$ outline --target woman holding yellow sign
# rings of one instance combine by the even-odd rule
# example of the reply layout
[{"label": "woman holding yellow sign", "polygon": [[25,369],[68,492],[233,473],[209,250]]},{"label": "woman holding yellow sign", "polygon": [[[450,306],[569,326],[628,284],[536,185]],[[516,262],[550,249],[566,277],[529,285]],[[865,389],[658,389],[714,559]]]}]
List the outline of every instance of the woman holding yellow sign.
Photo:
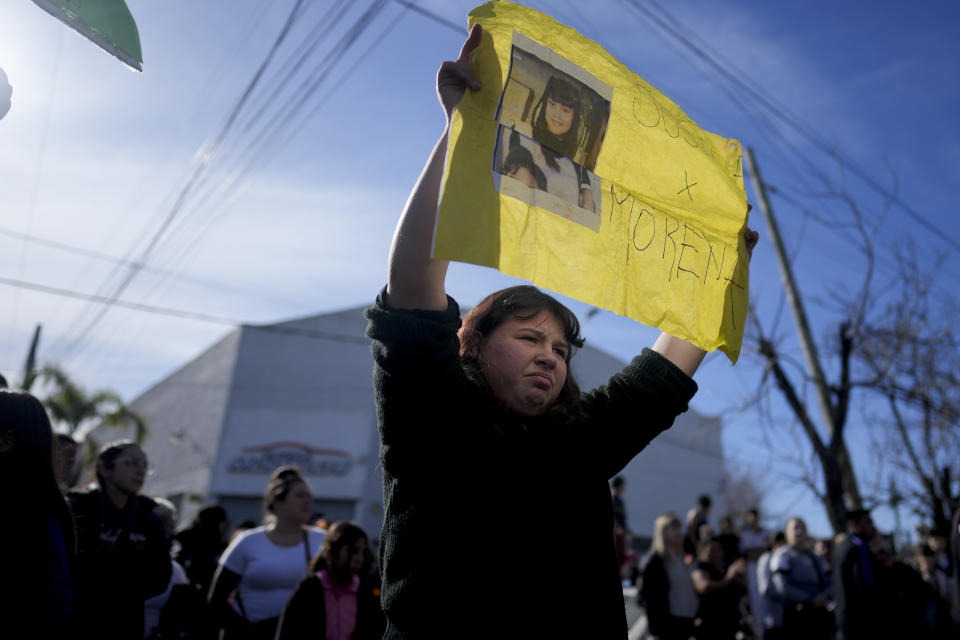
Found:
[{"label": "woman holding yellow sign", "polygon": [[[469,66],[470,53],[481,43],[481,28],[475,25],[457,60],[442,63],[436,85],[448,127],[433,151],[401,215],[390,252],[388,284],[367,314],[375,364],[374,378],[381,442],[385,511],[381,541],[382,603],[388,622],[385,638],[624,638],[628,630],[612,535],[613,515],[607,482],[686,408],[697,387],[691,378],[706,352],[666,333],[604,386],[582,395],[568,368],[575,349],[583,344],[576,316],[554,298],[526,285],[494,293],[476,306],[461,323],[458,305],[444,290],[447,262],[431,259],[431,247],[451,115],[466,88],[482,90]],[[578,523],[573,538],[557,535]],[[748,248],[756,244],[756,234],[747,231]]]}]

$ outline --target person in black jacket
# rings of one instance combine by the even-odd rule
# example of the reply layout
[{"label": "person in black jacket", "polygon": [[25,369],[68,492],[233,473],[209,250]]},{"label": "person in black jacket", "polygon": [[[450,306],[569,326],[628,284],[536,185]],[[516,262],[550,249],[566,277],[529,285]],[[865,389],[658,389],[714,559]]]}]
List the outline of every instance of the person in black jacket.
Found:
[{"label": "person in black jacket", "polygon": [[153,512],[156,504],[152,499],[139,495],[148,469],[147,456],[134,441],[120,441],[105,445],[98,455],[95,488],[67,494],[77,523],[79,549],[76,576],[76,608],[79,637],[126,640],[143,636],[143,600],[165,591],[170,579],[171,567],[167,539],[162,522]]},{"label": "person in black jacket", "polygon": [[[276,636],[277,640],[339,640],[344,637],[353,640],[377,640],[383,635],[384,621],[379,602],[379,583],[362,570],[369,559],[367,534],[354,522],[335,522],[328,530],[321,550],[312,560],[308,575],[298,585],[283,609]],[[344,617],[348,612],[355,612],[354,616]]]},{"label": "person in black jacket", "polygon": [[684,557],[684,534],[682,524],[676,515],[668,512],[658,517],[654,525],[652,549],[644,561],[642,571],[642,584],[638,594],[646,612],[650,640],[688,640],[693,633],[695,617],[698,609],[699,597],[694,588],[691,576],[692,568],[686,564]]}]

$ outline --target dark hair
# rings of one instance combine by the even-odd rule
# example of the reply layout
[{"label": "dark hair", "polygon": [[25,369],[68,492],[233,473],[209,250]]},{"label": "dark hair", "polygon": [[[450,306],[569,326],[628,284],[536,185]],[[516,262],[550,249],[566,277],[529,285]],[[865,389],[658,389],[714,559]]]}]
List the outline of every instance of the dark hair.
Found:
[{"label": "dark hair", "polygon": [[697,555],[698,557],[713,546],[714,544],[722,546],[720,542],[714,537],[702,540],[697,543]]},{"label": "dark hair", "polygon": [[612,486],[615,490],[621,487],[626,483],[623,477],[618,475],[613,478],[612,482]]},{"label": "dark hair", "polygon": [[110,442],[104,445],[100,450],[97,460],[98,461],[96,473],[97,482],[101,489],[105,486],[105,479],[100,472],[101,465],[106,469],[110,469],[114,467],[116,461],[128,448],[135,447],[142,450],[139,444],[132,440],[127,439]]},{"label": "dark hair", "polygon": [[[485,339],[499,326],[512,318],[529,319],[545,310],[558,320],[563,328],[564,336],[570,347],[564,360],[568,365],[576,349],[583,346],[584,340],[580,335],[580,324],[574,313],[551,296],[530,285],[521,285],[493,292],[467,313],[459,332],[461,361],[468,378],[493,397],[479,364],[477,357]],[[580,390],[571,372],[568,368],[564,384],[553,406],[547,412],[569,416],[577,411],[580,400]]]},{"label": "dark hair", "polygon": [[751,514],[757,518],[759,519],[759,513],[757,508],[756,507],[752,507],[746,511],[746,514]]},{"label": "dark hair", "polygon": [[508,176],[520,168],[526,168],[533,176],[537,184],[537,190],[546,191],[547,187],[547,180],[542,170],[535,164],[532,153],[526,148],[518,144],[511,147],[503,164],[501,173]]},{"label": "dark hair", "polygon": [[779,544],[786,544],[786,537],[784,531],[780,530],[773,533],[769,535],[768,540],[768,546],[773,547]]},{"label": "dark hair", "polygon": [[197,513],[193,522],[196,526],[207,528],[217,528],[220,523],[226,523],[228,519],[226,510],[222,506],[215,504],[203,506]]},{"label": "dark hair", "polygon": [[54,437],[56,441],[59,446],[70,445],[77,446],[79,443],[71,436],[67,434],[63,433],[56,433]]},{"label": "dark hair", "polygon": [[865,509],[851,509],[846,512],[845,519],[845,523],[854,523],[866,517],[870,516],[870,511]]},{"label": "dark hair", "polygon": [[8,383],[5,377],[1,374],[0,375],[0,388],[6,388],[8,387]]},{"label": "dark hair", "polygon": [[[58,484],[54,466],[53,434],[48,415],[39,400],[26,392],[0,389],[0,435],[10,432],[13,447],[0,454],[0,486],[4,487],[0,500],[3,512],[18,522],[24,523],[24,527],[16,528],[10,523],[1,537],[6,541],[19,541],[19,546],[8,551],[35,560],[38,556],[30,555],[37,544],[46,544],[48,520],[51,516],[58,522],[63,534],[68,560],[71,564],[76,554],[76,532],[73,517]],[[42,568],[34,565],[32,570],[36,579],[44,579]]]},{"label": "dark hair", "polygon": [[329,569],[325,554],[329,553],[332,556],[336,556],[343,547],[352,547],[357,541],[362,540],[369,542],[368,536],[358,523],[350,521],[338,521],[330,525],[324,538],[321,550],[315,555],[310,564],[309,569],[311,573]]},{"label": "dark hair", "polygon": [[[560,170],[556,159],[558,154],[568,157],[571,161],[575,161],[575,157],[580,145],[581,127],[583,107],[581,93],[572,79],[558,75],[552,75],[548,81],[541,97],[533,111],[533,136],[544,148],[544,156],[547,163],[553,170]],[[548,98],[574,110],[573,118],[570,129],[565,134],[558,136],[549,131],[546,120],[546,106]]]},{"label": "dark hair", "polygon": [[697,500],[698,503],[701,508],[708,508],[712,506],[712,501],[709,495],[705,494],[701,494]]},{"label": "dark hair", "polygon": [[299,468],[295,465],[284,465],[275,469],[271,474],[263,500],[263,506],[265,511],[269,514],[273,514],[273,502],[276,500],[285,500],[290,491],[295,484],[299,482],[307,483]]}]

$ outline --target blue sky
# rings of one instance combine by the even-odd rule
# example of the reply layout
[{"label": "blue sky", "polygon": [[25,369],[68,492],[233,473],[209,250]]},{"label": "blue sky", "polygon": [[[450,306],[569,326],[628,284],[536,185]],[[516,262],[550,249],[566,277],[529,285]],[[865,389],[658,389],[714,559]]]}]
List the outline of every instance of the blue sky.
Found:
[{"label": "blue sky", "polygon": [[[12,109],[0,122],[0,277],[91,294],[111,292],[129,272],[106,261],[23,240],[21,234],[115,257],[139,256],[269,49],[295,2],[128,0],[141,34],[145,71],[135,74],[25,0],[0,4],[0,63],[13,87]],[[257,126],[215,155],[204,189],[193,194],[122,295],[123,300],[261,323],[367,304],[385,281],[387,250],[398,213],[444,123],[432,87],[438,63],[455,56],[464,36],[395,2],[387,2],[322,84],[278,137],[252,143]],[[787,109],[850,162],[844,172],[848,190],[873,217],[884,200],[855,174],[860,171],[887,190],[896,174],[899,198],[939,233],[931,233],[901,208],[892,207],[880,228],[878,286],[888,287],[894,250],[912,240],[924,262],[947,251],[936,295],[956,298],[960,272],[960,229],[953,192],[960,183],[960,47],[956,39],[960,10],[953,2],[903,3],[770,3],[677,1],[658,5],[639,1],[678,33],[751,80],[761,93]],[[819,338],[829,335],[841,317],[814,303],[836,288],[856,289],[863,266],[840,224],[847,212],[834,200],[817,196],[823,191],[806,162],[837,180],[841,174],[835,161],[623,1],[581,3],[566,1],[529,3],[600,43],[684,109],[700,126],[754,148],[766,181],[777,189],[772,200]],[[230,326],[113,308],[85,333],[100,305],[0,283],[0,372],[16,379],[35,323],[45,325],[40,360],[60,363],[91,388],[110,386],[131,399],[229,331]],[[698,375],[697,411],[726,416],[725,448],[733,466],[754,469],[763,482],[775,487],[776,506],[805,515],[815,532],[827,531],[819,506],[781,472],[785,463],[756,447],[767,435],[782,449],[791,449],[790,431],[766,433],[751,411],[737,412],[763,375],[758,360],[747,352],[733,369],[722,354],[711,355]],[[776,326],[785,351],[799,359],[792,321],[782,306],[782,286],[765,227],[755,211],[752,222],[762,239],[752,266],[751,295],[764,326]],[[335,2],[310,0],[250,102],[270,117],[290,98],[281,91],[265,102],[293,51]],[[624,359],[651,343],[657,332],[604,311],[585,321],[588,342]],[[448,290],[466,305],[512,280],[488,269],[455,264],[448,279]],[[471,2],[426,0],[417,4],[464,28]],[[370,4],[353,3],[312,60],[314,66]],[[868,421],[857,419],[850,434],[863,448],[856,461],[873,472]],[[582,319],[588,307],[568,301]],[[803,213],[815,210],[826,225]],[[889,528],[889,512],[877,516]]]}]

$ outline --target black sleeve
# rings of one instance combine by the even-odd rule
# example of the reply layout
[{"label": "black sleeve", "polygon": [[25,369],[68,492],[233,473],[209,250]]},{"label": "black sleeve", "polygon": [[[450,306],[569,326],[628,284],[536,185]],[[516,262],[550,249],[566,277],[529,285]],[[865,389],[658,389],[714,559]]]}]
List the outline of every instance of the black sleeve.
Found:
[{"label": "black sleeve", "polygon": [[584,414],[583,433],[578,446],[592,450],[588,459],[594,460],[605,478],[611,478],[621,471],[654,437],[671,426],[676,416],[687,410],[689,401],[698,389],[696,383],[670,361],[650,349],[645,349],[622,371],[612,376],[606,384],[585,395],[581,405]]},{"label": "black sleeve", "polygon": [[443,311],[427,311],[392,309],[385,303],[382,291],[374,307],[367,309],[365,314],[369,321],[366,334],[371,338],[374,364],[373,380],[381,442],[381,461],[385,472],[395,477],[422,472],[424,451],[450,449],[450,438],[466,437],[461,429],[450,429],[451,420],[462,411],[461,399],[472,387],[463,371],[459,354],[460,345],[457,332],[460,326],[459,308],[453,298],[448,298],[448,308]]},{"label": "black sleeve", "polygon": [[325,629],[325,603],[322,585],[316,575],[311,575],[306,577],[297,585],[283,609],[276,632],[275,640],[296,640],[316,637],[319,630]]}]

